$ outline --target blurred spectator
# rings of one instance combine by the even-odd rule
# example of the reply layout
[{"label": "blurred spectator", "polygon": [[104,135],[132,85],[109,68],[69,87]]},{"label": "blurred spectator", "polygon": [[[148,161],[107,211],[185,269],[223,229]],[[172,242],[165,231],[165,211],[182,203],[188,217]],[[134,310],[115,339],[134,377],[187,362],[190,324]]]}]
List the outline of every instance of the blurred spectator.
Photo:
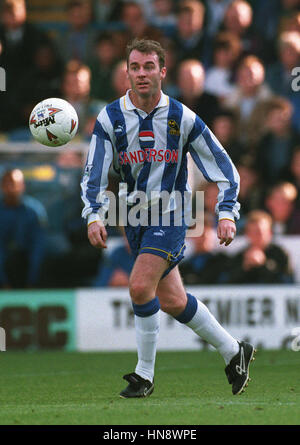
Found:
[{"label": "blurred spectator", "polygon": [[238,201],[239,201],[241,205],[240,214],[240,219],[236,222],[237,228],[237,235],[241,234],[244,228],[245,223],[247,219],[247,215],[253,210],[261,208],[263,204],[262,188],[261,187],[260,178],[258,174],[252,159],[246,155],[238,161],[236,165],[238,172],[240,176],[240,188]]},{"label": "blurred spectator", "polygon": [[106,102],[109,102],[113,96],[112,73],[117,61],[117,53],[114,41],[108,32],[100,34],[96,41],[95,48],[95,56],[89,64],[91,71],[91,95],[93,98],[102,100]]},{"label": "blurred spectator", "polygon": [[210,127],[212,120],[218,109],[218,101],[215,95],[204,92],[205,74],[204,68],[201,62],[196,59],[188,59],[181,62],[178,67],[177,83],[179,88],[179,100],[196,113]]},{"label": "blurred spectator", "polygon": [[3,0],[1,3],[1,12],[0,39],[2,48],[0,62],[1,66],[5,67],[9,79],[13,82],[17,78],[20,73],[20,69],[30,67],[33,61],[36,49],[41,44],[49,41],[48,37],[36,27],[27,22],[27,13],[25,0]]},{"label": "blurred spectator", "polygon": [[291,86],[293,78],[292,73],[291,73],[294,67],[300,66],[300,33],[291,31],[281,33],[278,39],[278,54],[279,58],[277,62],[272,65],[267,69],[266,76],[266,80],[274,92],[279,95],[290,97],[293,92]]},{"label": "blurred spectator", "polygon": [[210,41],[206,38],[204,26],[205,7],[200,1],[194,0],[184,0],[179,3],[179,9],[177,15],[177,27],[176,32],[173,38],[174,44],[176,48],[177,61],[179,62],[186,59],[199,59],[206,67],[210,61]]},{"label": "blurred spectator", "polygon": [[[45,214],[42,204],[31,198],[28,201],[24,195],[25,191],[25,185],[23,173],[18,169],[6,171],[2,177],[1,182],[1,187],[2,195],[0,203],[0,287],[5,288],[12,288],[33,287],[38,285],[41,265],[44,258],[45,250],[45,236],[43,224],[45,221]],[[38,209],[39,215],[34,208],[33,204]],[[42,209],[42,220],[40,209]]]},{"label": "blurred spectator", "polygon": [[42,100],[53,97],[57,97],[60,93],[60,87],[62,78],[63,66],[61,61],[52,43],[42,43],[36,50],[33,63],[31,67],[23,71],[22,82],[20,85],[19,100],[19,106],[23,113],[23,127],[27,126],[30,114],[35,105]]},{"label": "blurred spectator", "polygon": [[281,11],[281,4],[282,0],[272,0],[271,2],[268,0],[252,0],[250,1],[253,11],[253,26],[255,30],[259,32],[260,35],[263,35],[267,42],[270,43],[276,38],[277,31],[280,13]]},{"label": "blurred spectator", "polygon": [[260,210],[255,210],[249,214],[247,220],[245,228],[245,235],[249,243],[247,247],[229,260],[228,276],[226,282],[229,284],[249,284],[258,283],[262,284],[285,283],[290,283],[294,281],[293,274],[287,253],[280,247],[272,243],[272,217],[265,212]]},{"label": "blurred spectator", "polygon": [[267,211],[269,211],[273,219],[273,228],[274,234],[300,234],[300,210],[296,207],[297,195],[298,194],[296,186],[288,182],[283,182],[278,184],[277,184],[270,189],[265,200],[265,207]]},{"label": "blurred spectator", "polygon": [[129,282],[129,278],[134,262],[134,258],[132,254],[126,237],[123,234],[123,241],[122,245],[118,246],[107,253],[102,262],[100,263],[97,276],[96,277],[92,284],[94,286],[127,287]]},{"label": "blurred spectator", "polygon": [[267,69],[266,76],[267,82],[275,93],[285,97],[293,104],[293,114],[292,119],[293,125],[300,134],[300,124],[299,120],[300,106],[300,98],[299,91],[295,91],[293,88],[293,80],[295,77],[292,73],[294,68],[300,66],[300,29],[297,31],[290,31],[281,33],[278,39],[278,60]]},{"label": "blurred spectator", "polygon": [[46,288],[56,287],[69,288],[89,285],[92,278],[96,273],[101,253],[90,246],[86,241],[86,225],[81,217],[82,203],[80,197],[80,179],[83,169],[83,161],[82,154],[68,148],[60,150],[51,166],[53,170],[53,177],[46,182],[32,177],[28,184],[35,193],[43,198],[49,217],[47,252],[41,274],[41,287]]},{"label": "blurred spectator", "polygon": [[241,142],[238,137],[238,118],[235,112],[231,110],[225,109],[220,108],[216,113],[213,119],[211,124],[211,128],[213,132],[217,138],[226,150],[232,160],[235,164],[239,162],[242,157],[246,154],[246,148]]},{"label": "blurred spectator", "polygon": [[90,95],[91,81],[91,72],[88,66],[81,63],[75,60],[71,60],[66,66],[63,77],[62,88],[62,97],[71,104],[72,104],[78,114],[79,122],[78,134],[84,137],[89,137],[92,133],[97,115],[106,104],[107,103],[95,100],[93,100]]},{"label": "blurred spectator", "polygon": [[130,83],[127,74],[127,61],[125,60],[121,60],[115,67],[112,76],[113,95],[111,99],[112,100],[116,100],[116,99],[125,95],[127,90],[130,89]]},{"label": "blurred spectator", "polygon": [[6,70],[6,93],[1,93],[0,110],[0,131],[9,131],[24,125],[24,111],[20,105],[20,74],[33,66],[37,48],[43,44],[49,43],[48,37],[41,31],[33,25],[27,23],[27,14],[25,0],[2,0],[1,5],[0,40],[1,44],[0,61],[0,66]]},{"label": "blurred spectator", "polygon": [[162,39],[162,34],[160,30],[148,24],[146,20],[142,6],[135,2],[130,1],[126,1],[123,5],[121,11],[121,22],[126,26],[127,32],[127,41],[131,40],[134,38],[148,38],[159,41]]},{"label": "blurred spectator", "polygon": [[176,15],[174,11],[174,2],[171,0],[152,0],[153,9],[152,14],[150,20],[150,24],[162,30],[163,34],[168,35],[172,35],[175,29],[177,21],[176,19]]},{"label": "blurred spectator", "polygon": [[300,146],[298,146],[294,148],[293,153],[290,164],[287,169],[285,173],[284,171],[283,178],[284,181],[290,182],[296,186],[298,195],[297,196],[297,207],[300,208],[300,202],[299,204],[300,198]]},{"label": "blurred spectator", "polygon": [[269,87],[264,83],[265,73],[264,65],[262,63],[256,56],[249,55],[241,61],[237,69],[237,82],[231,95],[225,98],[224,103],[225,106],[232,108],[239,112],[240,118],[240,137],[245,140],[249,135],[249,130],[248,126],[251,118],[251,114],[254,113],[255,107],[272,96],[272,93]]},{"label": "blurred spectator", "polygon": [[278,30],[279,33],[286,31],[299,31],[300,21],[299,23],[300,15],[299,16],[300,8],[300,4],[299,0],[281,0],[281,5],[279,17]]},{"label": "blurred spectator", "polygon": [[293,129],[291,125],[292,107],[290,103],[285,99],[280,97],[275,97],[264,104],[264,111],[265,115],[263,123],[265,134],[258,144],[256,158],[256,167],[265,185],[270,185],[278,182],[281,178],[284,172],[290,164],[293,148],[300,143],[299,136]]},{"label": "blurred spectator", "polygon": [[206,27],[208,35],[213,38],[218,31],[221,24],[223,22],[225,13],[229,5],[234,0],[206,0],[204,2],[206,9]]},{"label": "blurred spectator", "polygon": [[238,37],[226,32],[224,32],[217,35],[214,43],[213,64],[206,72],[205,91],[216,96],[221,100],[232,93],[234,89],[233,80],[233,70],[241,52],[241,43]]},{"label": "blurred spectator", "polygon": [[218,253],[214,252],[217,243],[217,239],[214,224],[214,219],[209,215],[205,215],[204,220],[204,226],[203,235],[196,237],[191,237],[190,240],[193,246],[193,250],[192,255],[180,263],[180,271],[184,280],[187,285],[206,284],[220,284],[222,281],[223,274],[226,267],[227,260],[227,256],[222,253]]},{"label": "blurred spectator", "polygon": [[175,98],[179,96],[179,90],[176,77],[177,64],[176,55],[176,48],[172,40],[168,39],[164,44],[165,52],[165,65],[167,69],[167,73],[165,78],[162,84],[162,88],[165,94],[169,95]]},{"label": "blurred spectator", "polygon": [[121,6],[122,1],[120,0],[94,0],[93,5],[93,9],[96,23],[106,24],[112,21],[116,21],[118,17],[118,12]]},{"label": "blurred spectator", "polygon": [[259,35],[258,31],[254,32],[252,25],[253,17],[253,12],[250,4],[244,0],[235,0],[230,3],[225,13],[223,22],[219,30],[221,30],[229,32],[239,38],[241,42],[243,55],[255,54],[257,56],[261,58],[269,54],[265,51],[266,42],[264,42],[263,36]]},{"label": "blurred spectator", "polygon": [[77,60],[83,63],[87,63],[91,58],[93,54],[94,43],[96,35],[93,27],[91,23],[92,13],[91,4],[89,0],[71,0],[67,2],[66,10],[68,27],[65,31],[58,35],[57,40],[57,45],[62,57],[65,62],[72,60]]}]

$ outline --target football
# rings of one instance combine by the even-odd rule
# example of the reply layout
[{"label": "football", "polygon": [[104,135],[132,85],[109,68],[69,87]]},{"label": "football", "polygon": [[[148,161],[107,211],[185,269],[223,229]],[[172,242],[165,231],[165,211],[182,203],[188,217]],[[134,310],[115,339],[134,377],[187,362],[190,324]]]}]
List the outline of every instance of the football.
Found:
[{"label": "football", "polygon": [[65,100],[58,98],[50,98],[42,101],[35,106],[32,111],[29,120],[29,127],[35,140],[44,145],[52,147],[56,147],[64,145],[70,141],[76,134],[78,127],[78,116],[73,106]]}]

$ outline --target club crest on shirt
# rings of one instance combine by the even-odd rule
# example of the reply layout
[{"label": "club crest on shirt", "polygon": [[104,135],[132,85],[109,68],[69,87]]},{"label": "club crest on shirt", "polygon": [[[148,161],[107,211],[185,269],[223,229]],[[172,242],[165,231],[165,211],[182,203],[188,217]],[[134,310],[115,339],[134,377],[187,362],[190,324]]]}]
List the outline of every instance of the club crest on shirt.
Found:
[{"label": "club crest on shirt", "polygon": [[169,119],[168,121],[169,133],[171,135],[179,136],[180,134],[180,128],[177,122],[173,119]]}]

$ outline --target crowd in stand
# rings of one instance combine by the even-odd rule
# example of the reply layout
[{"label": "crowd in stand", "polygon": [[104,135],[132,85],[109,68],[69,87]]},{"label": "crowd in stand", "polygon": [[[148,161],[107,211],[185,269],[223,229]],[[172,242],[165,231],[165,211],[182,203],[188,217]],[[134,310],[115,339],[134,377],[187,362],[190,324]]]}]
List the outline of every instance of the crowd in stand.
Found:
[{"label": "crowd in stand", "polygon": [[[300,64],[300,0],[141,0],[137,1],[103,0],[66,0],[64,27],[54,32],[50,24],[45,28],[29,22],[25,0],[3,0],[1,4],[0,39],[0,66],[6,70],[6,92],[0,92],[0,132],[8,141],[23,140],[30,142],[28,119],[31,110],[39,101],[48,97],[62,97],[74,105],[79,117],[79,138],[89,141],[97,114],[108,103],[123,95],[129,87],[126,75],[125,47],[133,37],[158,39],[166,50],[167,77],[163,85],[164,92],[178,99],[198,114],[212,130],[228,152],[238,169],[241,179],[240,195],[241,217],[237,224],[238,234],[244,234],[249,240],[249,246],[232,259],[221,253],[215,254],[215,225],[214,208],[218,191],[214,184],[207,184],[198,176],[193,165],[189,167],[194,189],[205,189],[205,230],[203,236],[193,241],[193,252],[182,264],[182,273],[188,284],[209,284],[265,282],[287,283],[294,280],[286,252],[272,243],[272,234],[300,235],[300,90],[297,68]],[[131,258],[126,246],[104,258],[88,246],[83,222],[80,218],[79,180],[84,160],[78,156],[62,152],[48,167],[48,176],[58,178],[57,190],[62,201],[53,205],[49,196],[39,204],[30,182],[29,169],[42,167],[40,161],[27,155],[25,162],[1,163],[10,167],[2,176],[2,196],[0,206],[0,287],[39,286],[126,285],[130,271]],[[20,260],[27,251],[28,274],[21,283],[13,279],[13,255]],[[23,234],[30,217],[40,229],[32,231],[32,238]],[[22,185],[15,188],[16,198],[7,197],[8,183]],[[19,219],[18,212],[24,212],[22,229],[14,221]],[[117,178],[111,174],[110,189],[116,188]],[[31,202],[25,191],[25,182],[31,195]],[[120,233],[111,229],[111,236]]]}]

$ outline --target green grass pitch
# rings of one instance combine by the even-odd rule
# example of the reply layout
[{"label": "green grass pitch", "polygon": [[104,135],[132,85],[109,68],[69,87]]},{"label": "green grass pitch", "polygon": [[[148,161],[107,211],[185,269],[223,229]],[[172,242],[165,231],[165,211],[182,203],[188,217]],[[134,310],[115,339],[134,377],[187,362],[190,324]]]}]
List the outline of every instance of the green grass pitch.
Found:
[{"label": "green grass pitch", "polygon": [[0,425],[173,425],[300,425],[300,353],[287,350],[280,351],[257,351],[256,359],[250,366],[251,381],[245,393],[239,396],[233,396],[225,375],[223,359],[214,351],[157,352],[155,390],[151,397],[144,399],[120,399],[118,393],[127,383],[122,379],[122,375],[133,371],[136,361],[136,353],[78,353],[56,352],[4,352],[0,354],[0,397],[1,401]]}]

